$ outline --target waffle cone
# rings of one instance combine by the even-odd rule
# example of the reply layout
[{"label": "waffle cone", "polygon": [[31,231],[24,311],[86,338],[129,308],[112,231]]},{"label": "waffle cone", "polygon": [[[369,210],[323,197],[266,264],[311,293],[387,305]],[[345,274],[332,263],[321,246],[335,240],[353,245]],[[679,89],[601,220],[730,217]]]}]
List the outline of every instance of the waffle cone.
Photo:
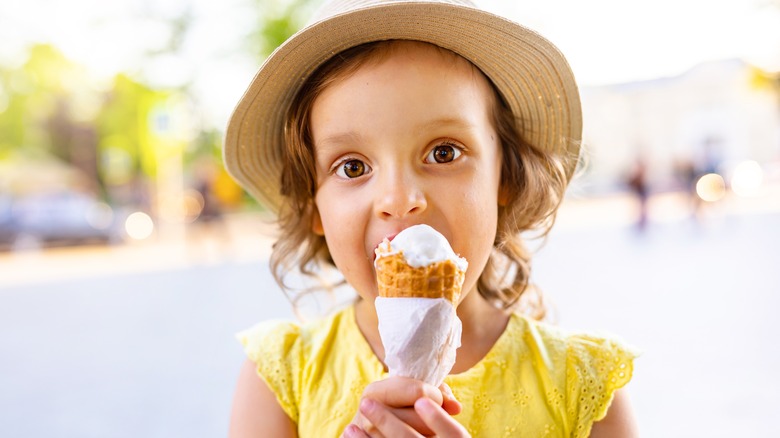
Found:
[{"label": "waffle cone", "polygon": [[457,306],[462,286],[465,276],[465,272],[459,269],[455,263],[451,260],[436,262],[428,266],[417,268],[408,265],[405,260],[401,252],[377,258],[375,263],[379,294],[383,297],[411,297],[434,298],[445,298]]}]

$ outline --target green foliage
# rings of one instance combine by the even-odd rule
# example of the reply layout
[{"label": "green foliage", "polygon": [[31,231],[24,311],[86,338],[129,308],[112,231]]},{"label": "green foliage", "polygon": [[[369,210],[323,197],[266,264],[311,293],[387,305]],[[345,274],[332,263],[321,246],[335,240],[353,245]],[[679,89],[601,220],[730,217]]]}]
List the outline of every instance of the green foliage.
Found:
[{"label": "green foliage", "polygon": [[104,176],[119,183],[123,182],[140,172],[152,177],[156,171],[153,147],[149,137],[149,114],[155,102],[165,98],[165,94],[154,90],[124,74],[120,74],[115,77],[111,88],[107,91],[105,100],[96,122],[99,140],[98,145],[103,157],[102,162],[102,169]]},{"label": "green foliage", "polygon": [[258,14],[258,29],[250,35],[248,51],[257,55],[259,59],[264,59],[288,38],[300,29],[309,17],[313,6],[315,2],[311,0],[254,0]]},{"label": "green foliage", "polygon": [[[184,168],[195,167],[200,158],[207,158],[218,166],[221,161],[222,131],[202,127],[194,111],[186,106],[191,91],[186,84],[176,90],[158,90],[129,73],[119,73],[108,83],[95,83],[89,72],[64,56],[56,46],[44,44],[30,46],[27,59],[15,66],[0,66],[0,160],[16,156],[24,156],[31,160],[55,156],[68,166],[77,168],[104,189],[138,179],[151,180],[157,177],[163,160],[183,160]],[[260,59],[264,58],[309,20],[313,7],[322,0],[248,0],[253,5],[257,25],[247,40],[245,50]],[[179,16],[164,21],[171,29],[170,38],[155,50],[147,51],[148,58],[178,52],[185,44],[194,15],[189,9]],[[225,193],[239,190],[225,182]]]},{"label": "green foliage", "polygon": [[28,59],[18,68],[0,68],[0,156],[16,152],[52,151],[51,139],[47,132],[46,124],[54,115],[63,102],[69,99],[69,90],[81,73],[79,67],[67,60],[61,52],[51,45],[36,45],[30,48]]}]

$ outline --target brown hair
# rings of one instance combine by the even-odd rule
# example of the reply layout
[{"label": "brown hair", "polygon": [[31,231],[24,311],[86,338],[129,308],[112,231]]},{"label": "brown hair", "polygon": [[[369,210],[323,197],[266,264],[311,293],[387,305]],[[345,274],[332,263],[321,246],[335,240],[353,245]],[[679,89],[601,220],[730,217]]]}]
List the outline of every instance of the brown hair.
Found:
[{"label": "brown hair", "polygon": [[[578,157],[556,156],[541,150],[523,140],[516,118],[489,79],[496,98],[492,117],[503,149],[501,189],[506,195],[506,205],[499,208],[498,227],[493,252],[478,282],[478,292],[489,302],[506,309],[514,308],[537,319],[543,319],[547,310],[540,291],[529,284],[531,255],[520,233],[537,230],[540,238],[549,233],[568,182],[565,164]],[[295,267],[306,276],[321,279],[321,268],[335,267],[323,237],[312,233],[316,179],[313,144],[310,128],[310,112],[315,99],[332,83],[351,74],[369,62],[377,62],[394,48],[394,41],[368,43],[345,50],[324,63],[303,85],[291,107],[285,129],[285,147],[281,152],[284,164],[281,176],[281,193],[287,202],[282,205],[278,218],[281,236],[274,245],[270,260],[273,277],[295,305],[298,297],[292,295],[292,289],[285,281],[286,274]],[[322,289],[329,290],[336,286],[322,282]],[[446,53],[455,54],[445,49],[438,48]]]}]

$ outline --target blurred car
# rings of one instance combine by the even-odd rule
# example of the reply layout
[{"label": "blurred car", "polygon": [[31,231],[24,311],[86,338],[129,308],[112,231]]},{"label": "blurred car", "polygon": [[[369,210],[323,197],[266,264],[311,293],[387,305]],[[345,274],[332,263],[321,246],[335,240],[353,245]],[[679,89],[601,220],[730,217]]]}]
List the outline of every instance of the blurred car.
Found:
[{"label": "blurred car", "polygon": [[119,221],[111,207],[88,194],[69,189],[30,194],[22,196],[0,195],[0,249],[23,249],[47,246],[56,246],[98,243],[102,244],[117,243],[123,241],[123,233]]}]

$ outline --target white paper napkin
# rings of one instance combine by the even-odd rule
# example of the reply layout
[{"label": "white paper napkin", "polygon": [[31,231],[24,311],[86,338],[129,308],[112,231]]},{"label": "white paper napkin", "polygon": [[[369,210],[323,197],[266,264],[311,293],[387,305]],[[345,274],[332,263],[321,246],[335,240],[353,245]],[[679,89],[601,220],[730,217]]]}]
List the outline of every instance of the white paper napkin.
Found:
[{"label": "white paper napkin", "polygon": [[384,361],[388,368],[389,374],[414,378],[438,387],[449,373],[455,361],[456,350],[460,345],[462,325],[451,302],[443,298],[412,298],[378,297],[375,302],[379,323],[379,332],[385,351]]}]

